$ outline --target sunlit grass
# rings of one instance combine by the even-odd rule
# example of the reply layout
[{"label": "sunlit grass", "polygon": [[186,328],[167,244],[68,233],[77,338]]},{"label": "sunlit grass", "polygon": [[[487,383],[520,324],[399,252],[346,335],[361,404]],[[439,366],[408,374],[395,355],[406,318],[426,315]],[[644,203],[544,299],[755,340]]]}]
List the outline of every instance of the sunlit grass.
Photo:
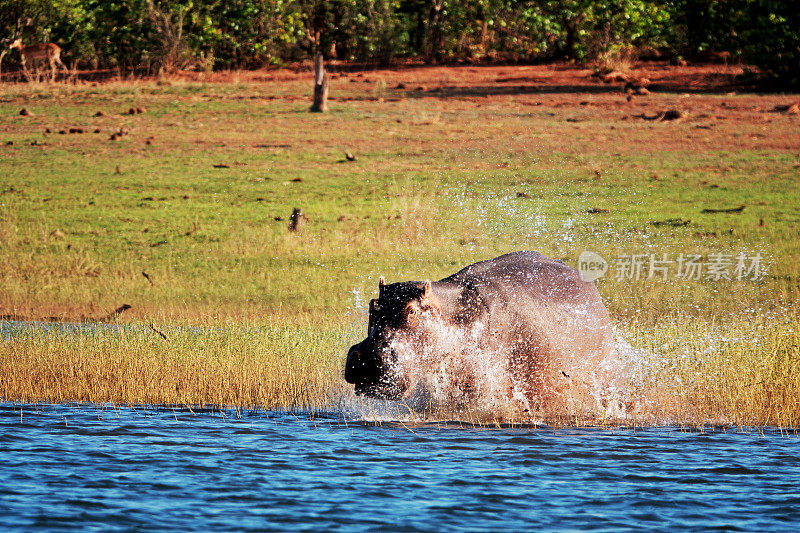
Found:
[{"label": "sunlit grass", "polygon": [[[392,89],[404,73],[375,74],[380,84],[333,82],[330,114],[307,114],[308,82],[291,76],[261,83],[131,82],[84,86],[58,84],[2,85],[0,95],[0,315],[71,320],[102,317],[125,302],[133,307],[115,321],[135,327],[117,333],[30,332],[0,339],[0,398],[18,401],[69,401],[334,410],[345,386],[341,377],[346,349],[365,327],[356,314],[375,293],[377,280],[439,279],[475,261],[520,249],[537,250],[573,265],[582,250],[592,250],[609,260],[625,254],[763,254],[768,271],[760,280],[615,279],[613,270],[597,286],[626,339],[649,355],[632,385],[658,416],[635,415],[639,421],[670,420],[677,422],[798,426],[796,302],[800,293],[798,142],[796,118],[768,112],[781,96],[653,94],[628,108],[616,94],[550,94],[485,98],[437,98]],[[677,105],[694,111],[686,121],[659,125],[630,117]],[[287,218],[295,206],[310,217],[300,234],[287,231]],[[747,206],[737,214],[703,213],[704,208]],[[102,133],[57,134],[73,125]],[[108,135],[122,126],[131,132],[115,142]],[[151,320],[169,336],[167,342],[147,327]],[[144,115],[124,115],[132,105],[146,108]],[[18,117],[20,107],[30,108],[34,117]],[[357,162],[344,161],[344,151],[354,152]],[[475,84],[494,84],[492,76]]]},{"label": "sunlit grass", "polygon": [[144,324],[118,329],[99,329],[95,331],[72,331],[23,328],[0,341],[0,397],[33,403],[89,402],[122,405],[168,405],[201,407],[329,410],[335,406],[343,386],[341,362],[335,351],[351,337],[346,329],[320,329],[307,324],[251,325],[240,323],[226,326],[156,327],[166,338]]},{"label": "sunlit grass", "polygon": [[286,410],[316,413],[336,413],[355,418],[374,419],[395,415],[410,421],[459,420],[479,425],[494,424],[546,423],[558,425],[657,425],[798,428],[800,417],[800,318],[786,313],[782,316],[732,318],[721,323],[684,317],[667,317],[655,327],[627,320],[620,328],[620,373],[624,378],[619,400],[629,405],[622,416],[606,416],[601,410],[591,416],[556,415],[545,419],[522,412],[510,404],[488,412],[482,405],[414,410],[402,403],[387,407],[382,400],[356,399],[342,378],[346,348],[358,339],[361,324],[319,325],[297,323],[249,324],[242,320],[219,326],[156,327],[140,324],[120,328],[79,331],[22,328],[0,339],[0,398],[31,403],[85,402],[94,404],[187,406],[197,408]]},{"label": "sunlit grass", "polygon": [[800,318],[795,314],[779,316],[760,316],[753,314],[719,321],[698,320],[685,317],[670,317],[660,321],[657,327],[642,327],[632,323],[623,329],[625,337],[641,349],[630,354],[626,359],[634,376],[630,383],[632,394],[638,404],[636,414],[644,424],[665,423],[684,425],[691,427],[706,424],[747,427],[762,426],[793,428],[800,426]]}]

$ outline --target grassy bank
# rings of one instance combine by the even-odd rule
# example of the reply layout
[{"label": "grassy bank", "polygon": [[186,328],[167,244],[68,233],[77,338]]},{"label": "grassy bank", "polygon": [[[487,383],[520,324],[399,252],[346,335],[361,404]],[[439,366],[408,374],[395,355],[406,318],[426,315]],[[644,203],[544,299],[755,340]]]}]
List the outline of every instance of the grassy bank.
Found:
[{"label": "grassy bank", "polygon": [[346,334],[343,329],[321,330],[302,323],[287,324],[253,325],[241,322],[236,324],[182,328],[157,328],[159,333],[146,325],[128,326],[119,330],[102,329],[90,332],[43,331],[24,328],[14,332],[12,341],[3,342],[1,347],[0,396],[26,402],[72,402],[111,403],[121,405],[175,405],[255,408],[265,406],[275,409],[300,409],[323,410],[335,406],[342,387],[340,361],[330,355],[335,346],[341,345]]},{"label": "grassy bank", "polygon": [[665,318],[655,327],[644,327],[636,323],[629,323],[622,330],[624,338],[636,348],[625,356],[631,376],[629,387],[638,404],[638,412],[632,412],[630,417],[639,418],[644,424],[655,422],[694,426],[708,423],[726,426],[767,426],[793,428],[800,426],[800,319],[795,315],[778,317],[749,316],[717,321],[690,320],[683,316]]},{"label": "grassy bank", "polygon": [[[345,348],[357,340],[361,329],[355,326],[322,328],[300,323],[249,324],[239,321],[220,325],[152,329],[144,325],[128,326],[118,331],[74,332],[33,330],[25,327],[0,343],[0,397],[30,403],[86,402],[119,405],[165,405],[228,409],[276,409],[373,417],[375,412],[385,412],[384,402],[357,400],[341,377]],[[692,427],[709,424],[733,427],[773,426],[796,429],[800,424],[800,319],[796,316],[732,320],[719,324],[677,317],[662,320],[657,327],[645,327],[634,321],[620,326],[620,371],[626,376],[624,400],[632,402],[623,418],[561,418],[544,422],[560,424],[680,425]],[[480,404],[463,411],[421,410],[416,417],[511,423],[530,422],[531,418],[514,411],[495,410],[488,415]],[[403,404],[395,408],[406,415]]]},{"label": "grassy bank", "polygon": [[[726,373],[757,364],[772,392],[753,384],[749,389],[782,404],[768,416],[756,416],[758,401],[733,401],[709,411],[687,407],[700,420],[726,418],[739,408],[747,421],[797,421],[793,374],[779,374],[796,351],[796,321],[792,308],[800,292],[800,177],[798,117],[771,111],[796,97],[689,93],[678,87],[628,102],[621,90],[591,80],[586,72],[539,67],[463,68],[347,73],[332,79],[330,113],[308,114],[308,75],[281,72],[224,83],[185,81],[112,83],[97,86],[11,85],[0,86],[0,315],[23,317],[97,318],[126,303],[132,308],[115,320],[140,324],[138,332],[92,337],[31,336],[0,339],[4,398],[237,405],[315,406],[340,385],[344,351],[361,328],[352,322],[374,292],[380,274],[390,281],[440,278],[472,262],[514,250],[531,248],[574,265],[581,250],[594,250],[613,264],[598,286],[618,324],[629,324],[634,344],[653,348],[666,335],[681,339],[681,330],[740,331],[754,342],[736,344],[736,358],[715,343]],[[671,275],[616,279],[613,262],[618,256],[699,254],[706,261],[718,254],[763,256],[765,271],[756,279],[724,279],[684,279]],[[672,123],[643,119],[671,107],[688,111],[688,117]],[[300,207],[309,218],[299,234],[286,229],[293,207]],[[201,331],[176,329],[167,343],[146,328],[152,320],[159,329],[196,325]],[[677,392],[691,406],[704,395],[684,388]],[[751,317],[765,317],[763,335],[749,326]],[[115,141],[108,138],[121,129],[127,132]]]}]

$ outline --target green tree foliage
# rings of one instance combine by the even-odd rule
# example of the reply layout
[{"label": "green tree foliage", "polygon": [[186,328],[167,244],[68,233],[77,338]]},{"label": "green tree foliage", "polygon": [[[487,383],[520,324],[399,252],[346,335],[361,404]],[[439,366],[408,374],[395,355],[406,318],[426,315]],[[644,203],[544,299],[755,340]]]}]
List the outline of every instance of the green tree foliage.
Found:
[{"label": "green tree foliage", "polygon": [[670,30],[675,34],[670,42],[673,48],[686,55],[703,57],[709,52],[728,51],[734,59],[738,57],[759,67],[767,77],[785,87],[800,88],[800,4],[790,0],[679,0],[672,7],[676,24]]},{"label": "green tree foliage", "polygon": [[289,57],[301,33],[301,14],[290,1],[278,0],[226,0],[210,3],[192,11],[190,16],[192,48],[208,59],[210,67],[216,66],[250,67],[274,62],[283,57]]},{"label": "green tree foliage", "polygon": [[767,75],[797,85],[800,56],[800,9],[789,0],[0,0],[0,38],[6,45],[18,35],[26,42],[52,41],[63,47],[67,57],[87,64],[136,68],[151,72],[176,68],[252,67],[306,58],[319,49],[328,58],[386,63],[400,57],[419,57],[431,62],[480,59],[537,60],[564,58],[578,61],[603,60],[623,50],[659,50],[668,54],[694,56],[712,51],[728,51],[760,66]]},{"label": "green tree foliage", "polygon": [[777,0],[739,0],[734,17],[740,53],[746,61],[759,66],[765,74],[782,86],[796,89],[800,87],[800,6],[796,2]]}]

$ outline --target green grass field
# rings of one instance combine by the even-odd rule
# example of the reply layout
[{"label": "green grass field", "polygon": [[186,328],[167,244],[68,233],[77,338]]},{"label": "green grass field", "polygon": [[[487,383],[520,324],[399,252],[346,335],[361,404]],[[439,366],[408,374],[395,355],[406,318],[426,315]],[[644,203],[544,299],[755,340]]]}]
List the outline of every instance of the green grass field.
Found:
[{"label": "green grass field", "polygon": [[[667,320],[678,345],[693,344],[700,323],[719,331],[746,331],[754,341],[737,358],[795,364],[798,357],[796,301],[800,292],[800,118],[770,111],[784,96],[654,93],[646,100],[629,104],[617,93],[560,93],[457,96],[393,88],[403,71],[369,73],[370,84],[352,76],[333,79],[329,113],[308,114],[309,81],[300,76],[259,82],[136,82],[93,85],[0,85],[0,314],[25,318],[58,317],[68,320],[103,316],[124,303],[133,306],[116,321],[167,327],[191,324],[228,327],[243,334],[234,344],[243,347],[250,328],[297,328],[298,335],[271,336],[250,351],[261,370],[290,353],[299,377],[310,357],[322,371],[318,387],[335,387],[347,346],[365,329],[364,306],[376,291],[377,280],[438,279],[474,261],[521,249],[537,250],[575,265],[581,250],[594,250],[609,261],[633,254],[695,254],[762,255],[767,271],[759,280],[614,279],[614,268],[597,284],[617,322],[639,347],[662,334]],[[94,394],[37,386],[20,369],[51,383],[60,379],[43,353],[80,355],[79,348],[36,337],[0,340],[0,356],[7,376],[0,394],[5,399],[286,406],[319,404],[322,400],[274,392],[235,396],[179,395],[152,385],[151,394],[126,394],[122,385],[103,388]],[[81,340],[90,353],[135,353],[139,344],[162,342],[156,335],[136,334],[136,341]],[[673,122],[647,121],[636,116],[671,108],[688,109],[689,118]],[[292,208],[300,207],[309,219],[298,234],[286,228]],[[774,342],[761,342],[752,321],[778,327]],[[196,343],[185,338],[152,350],[183,353]],[[785,404],[787,415],[764,423],[797,422],[800,406]],[[797,400],[798,378],[793,375],[784,389],[789,403]],[[208,351],[192,347],[192,355],[229,353],[210,340]],[[429,84],[447,86],[443,69],[431,69]],[[741,213],[703,213],[743,205]],[[108,138],[122,127],[130,131],[116,141]],[[746,420],[764,422],[753,407]],[[146,364],[158,375],[160,357]],[[345,161],[345,150],[358,156],[355,162]],[[57,133],[83,127],[85,134]],[[123,114],[137,105],[143,114]],[[34,116],[18,115],[25,106]]]}]

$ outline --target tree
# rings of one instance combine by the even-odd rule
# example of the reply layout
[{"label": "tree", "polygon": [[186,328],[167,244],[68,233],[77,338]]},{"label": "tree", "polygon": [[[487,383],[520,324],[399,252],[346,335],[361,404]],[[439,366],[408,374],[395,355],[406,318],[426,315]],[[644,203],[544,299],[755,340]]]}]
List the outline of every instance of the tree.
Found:
[{"label": "tree", "polygon": [[795,89],[800,88],[800,10],[795,3],[778,0],[738,0],[733,2],[735,6],[733,16],[741,53],[745,60],[759,66],[767,77],[781,86]]}]

